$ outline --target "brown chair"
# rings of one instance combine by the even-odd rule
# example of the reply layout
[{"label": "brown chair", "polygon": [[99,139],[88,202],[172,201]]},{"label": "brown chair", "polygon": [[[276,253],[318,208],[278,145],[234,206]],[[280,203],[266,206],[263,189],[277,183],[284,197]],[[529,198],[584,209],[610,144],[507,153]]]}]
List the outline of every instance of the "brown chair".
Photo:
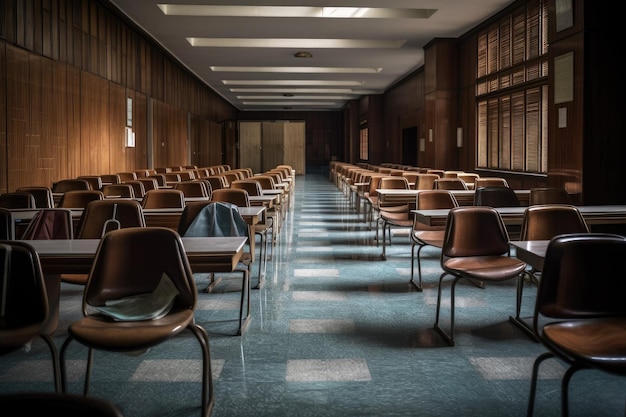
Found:
[{"label": "brown chair", "polygon": [[32,194],[35,200],[35,208],[54,208],[54,201],[51,189],[49,187],[41,186],[26,186],[24,187],[20,187],[15,191],[20,192],[26,192]]},{"label": "brown chair", "polygon": [[142,181],[136,180],[130,180],[132,181],[127,181],[123,184],[127,184],[132,186],[134,198],[141,199],[142,199],[145,194],[145,189],[144,184]]},{"label": "brown chair", "polygon": [[212,190],[215,190],[224,188],[228,188],[228,184],[224,176],[222,175],[210,175],[206,177],[205,176],[204,180],[208,181],[211,185]]},{"label": "brown chair", "polygon": [[[261,256],[261,259],[271,259],[271,256],[268,250],[268,241],[272,240],[272,247],[275,243],[275,239],[277,238],[274,234],[274,230],[273,226],[276,221],[276,216],[278,215],[275,211],[271,213],[266,210],[261,221],[255,225],[252,226],[253,232],[261,237],[261,248],[265,248],[266,257]],[[263,194],[262,188],[259,182],[253,179],[247,179],[245,180],[237,180],[232,183],[230,187],[232,189],[241,189],[247,191],[248,196],[262,196]]]},{"label": "brown chair", "polygon": [[15,239],[15,224],[14,219],[12,213],[10,209],[0,208],[0,240],[11,240]]},{"label": "brown chair", "polygon": [[[413,223],[413,219],[409,209],[413,208],[408,204],[402,203],[382,203],[378,198],[378,205],[379,219],[382,229],[382,260],[386,259],[386,252],[387,240],[391,243],[392,234],[391,227],[400,228],[410,228]],[[380,189],[410,189],[409,183],[406,177],[396,175],[394,176],[388,176],[380,178]],[[377,223],[376,238],[378,243],[378,221]],[[386,237],[389,231],[389,239]]]},{"label": "brown chair", "polygon": [[185,197],[200,197],[209,198],[211,195],[207,186],[208,182],[204,181],[191,180],[182,182],[174,184],[174,189],[180,190],[184,193]]},{"label": "brown chair", "polygon": [[148,169],[142,169],[133,171],[136,175],[137,179],[141,178],[145,178],[151,175],[151,171]]},{"label": "brown chair", "polygon": [[[558,235],[575,233],[579,234],[584,233],[589,233],[590,231],[586,222],[577,208],[572,205],[556,204],[528,206],[525,210],[520,235],[520,240],[526,241],[533,240],[549,240]],[[527,279],[533,284],[538,285],[541,271],[538,271],[532,268],[523,275],[519,277],[517,284],[516,306],[515,315],[510,317],[511,321],[523,330],[532,338],[536,340],[536,336],[520,316],[524,284]]]},{"label": "brown chair", "polygon": [[250,205],[249,196],[247,191],[242,189],[229,188],[223,189],[214,190],[211,196],[211,201],[216,202],[226,202],[234,204],[240,207],[249,207]]},{"label": "brown chair", "polygon": [[34,197],[31,193],[27,192],[7,192],[9,193],[0,194],[0,208],[13,209],[21,209],[36,208],[36,203]]},{"label": "brown chair", "polygon": [[468,190],[466,183],[461,179],[456,177],[452,178],[451,176],[446,178],[440,178],[435,180],[434,183],[433,189],[450,190]]},{"label": "brown chair", "polygon": [[122,413],[118,407],[112,403],[95,397],[63,393],[41,392],[35,392],[34,391],[0,395],[0,407],[3,411],[3,416],[8,417],[15,417],[29,415],[56,415],[66,417],[123,417]]},{"label": "brown chair", "polygon": [[509,187],[507,180],[503,178],[497,177],[480,177],[474,180],[474,185],[475,189],[482,187]]},{"label": "brown chair", "polygon": [[427,174],[429,173],[420,173],[415,184],[414,189],[419,190],[430,190],[434,189],[434,184],[436,179],[440,178],[439,175],[433,173]]},{"label": "brown chair", "polygon": [[118,172],[117,174],[119,178],[121,183],[123,183],[127,181],[135,180],[137,179],[137,175],[135,172],[131,171],[125,171],[121,172]]},{"label": "brown chair", "polygon": [[462,172],[464,173],[459,173],[457,177],[463,180],[466,184],[467,188],[471,190],[476,188],[475,187],[475,183],[476,179],[480,178],[479,174],[474,173],[470,173]]},{"label": "brown chair", "polygon": [[107,198],[135,198],[134,190],[132,185],[127,183],[122,183],[118,184],[114,184],[104,185],[102,188],[103,195]]},{"label": "brown chair", "polygon": [[[518,259],[510,256],[509,236],[501,217],[493,207],[476,206],[450,208],[447,220],[440,260],[443,271],[439,279],[436,313],[434,328],[439,332],[449,345],[454,345],[455,306],[455,289],[458,282],[464,279],[474,283],[495,282],[505,281],[516,278],[525,271],[526,264]],[[448,275],[453,277],[451,285],[450,320],[450,329],[447,333],[440,324],[441,301],[444,279]]]},{"label": "brown chair", "polygon": [[122,181],[119,175],[115,174],[102,174],[104,175],[100,175],[101,180],[103,184],[118,184],[122,182]]},{"label": "brown chair", "polygon": [[165,180],[166,185],[172,186],[176,184],[177,183],[181,182],[181,177],[179,173],[175,172],[168,172],[164,174]]},{"label": "brown chair", "polygon": [[100,176],[78,176],[77,179],[88,181],[91,186],[91,189],[95,190],[99,190],[101,189],[103,184]]},{"label": "brown chair", "polygon": [[45,341],[51,353],[54,387],[57,392],[61,391],[59,367],[59,358],[55,343],[51,336],[57,326],[57,321],[53,319],[45,283],[38,255],[32,246],[24,242],[12,241],[0,241],[0,356],[22,349],[34,339],[39,337]]},{"label": "brown chair", "polygon": [[[273,201],[273,212],[271,209],[269,213],[275,214],[275,220],[274,224],[276,229],[276,233],[279,234],[281,230],[282,226],[282,222],[285,216],[286,204],[286,196],[281,196],[281,198]],[[277,188],[273,177],[268,175],[257,175],[252,178],[260,183],[262,190],[276,190]]]},{"label": "brown chair", "polygon": [[434,174],[438,176],[439,178],[443,178],[443,176],[445,172],[445,170],[437,169],[427,169],[426,173],[429,174]]},{"label": "brown chair", "polygon": [[[414,218],[411,236],[411,277],[410,282],[416,287],[418,291],[422,291],[421,251],[424,247],[429,246],[435,247],[441,249],[443,244],[445,229],[445,225],[439,226],[432,226],[421,223]],[[450,209],[458,206],[458,202],[452,193],[448,190],[423,190],[416,196],[416,209],[421,210],[444,209]],[[418,282],[415,282],[414,275],[415,258],[417,258],[418,272]],[[414,251],[417,246],[417,253]]]},{"label": "brown chair", "polygon": [[[181,236],[188,237],[215,237],[234,236],[250,238],[250,228],[243,218],[239,214],[237,205],[227,202],[191,202],[184,209],[180,219],[178,231]],[[241,298],[237,335],[242,335],[248,326],[251,316],[251,310],[250,295],[251,291],[250,276],[251,264],[253,260],[250,251],[246,251],[242,256],[237,266],[231,271],[216,271],[210,274],[210,281],[206,291],[211,293],[219,281],[215,279],[215,272],[234,272],[242,274]]]},{"label": "brown chair", "polygon": [[159,185],[157,179],[152,177],[138,177],[137,181],[138,181],[143,184],[144,188],[144,193],[150,190],[157,189],[159,188]]},{"label": "brown chair", "polygon": [[40,210],[29,222],[21,237],[22,240],[38,240],[61,239],[74,239],[72,214],[70,210],[66,208],[46,208]]},{"label": "brown chair", "polygon": [[157,182],[158,187],[165,187],[167,184],[165,175],[160,173],[156,173],[158,174],[152,174],[147,177],[148,178],[152,178],[156,180]]},{"label": "brown chair", "polygon": [[142,209],[168,208],[184,208],[185,206],[184,194],[181,190],[173,189],[159,189],[147,191],[142,201]]},{"label": "brown chair", "polygon": [[542,187],[538,188],[531,188],[529,198],[529,205],[556,204],[572,204],[572,200],[570,196],[564,188],[558,187]]},{"label": "brown chair", "polygon": [[626,292],[626,282],[623,278],[623,261],[626,257],[626,240],[624,236],[593,233],[559,235],[551,240],[546,251],[542,275],[537,292],[533,322],[533,328],[540,341],[548,351],[539,355],[535,360],[532,370],[527,415],[532,417],[540,365],[547,359],[556,358],[568,367],[561,380],[561,415],[567,417],[569,413],[569,390],[570,380],[577,371],[585,369],[600,371],[622,377],[626,376],[626,304],[623,299]]},{"label": "brown chair", "polygon": [[89,202],[96,200],[104,200],[104,195],[102,191],[92,190],[78,190],[76,191],[69,191],[64,193],[61,198],[58,204],[58,208],[85,208]]},{"label": "brown chair", "polygon": [[57,182],[53,185],[52,190],[53,193],[65,193],[69,191],[82,190],[93,190],[89,182],[85,180],[81,179],[65,179]]},{"label": "brown chair", "polygon": [[[90,374],[93,366],[93,350],[137,354],[181,335],[187,328],[198,342],[202,353],[202,367],[198,372],[202,380],[201,396],[203,417],[210,416],[214,403],[213,386],[208,336],[205,330],[195,322],[194,313],[197,301],[197,291],[192,271],[180,237],[177,232],[168,228],[149,227],[143,228],[128,228],[111,231],[103,237],[98,247],[84,292],[82,306],[83,317],[70,324],[67,329],[68,335],[60,349],[62,391],[67,392],[67,369],[66,354],[71,342],[75,341],[88,348],[87,362],[83,394],[88,395]],[[122,301],[132,302],[138,307],[133,308],[134,313],[125,314],[109,304]],[[158,289],[166,302],[150,303],[155,297],[150,297]]]}]

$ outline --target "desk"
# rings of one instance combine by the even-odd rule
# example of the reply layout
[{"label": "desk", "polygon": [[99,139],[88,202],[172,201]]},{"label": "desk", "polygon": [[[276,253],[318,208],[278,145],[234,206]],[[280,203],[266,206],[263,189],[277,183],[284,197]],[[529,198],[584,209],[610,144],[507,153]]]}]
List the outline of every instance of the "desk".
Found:
[{"label": "desk", "polygon": [[[89,274],[101,239],[74,239],[70,240],[22,240],[32,246],[38,254],[45,279],[46,289],[48,296],[50,309],[52,315],[49,321],[56,328],[59,318],[59,313],[61,274]],[[247,238],[241,237],[189,237],[182,240],[193,273],[226,272],[233,272],[241,258]]]},{"label": "desk", "polygon": [[550,240],[537,240],[535,241],[509,241],[510,245],[516,250],[516,257],[534,268],[538,271],[542,271],[546,251]]},{"label": "desk", "polygon": [[[426,190],[398,189],[376,189],[380,203],[394,203],[403,204],[410,203],[415,204],[417,194]],[[475,190],[448,190],[455,196],[460,206],[473,206]],[[515,190],[515,193],[523,206],[527,206],[529,201],[530,194],[530,190],[527,189],[523,190]]]},{"label": "desk", "polygon": [[[597,205],[593,206],[576,206],[588,225],[626,224],[626,205]],[[445,225],[449,209],[440,209],[436,210],[413,210],[416,220],[427,225]],[[526,207],[504,207],[495,209],[500,213],[503,220],[506,225],[521,225]]]}]

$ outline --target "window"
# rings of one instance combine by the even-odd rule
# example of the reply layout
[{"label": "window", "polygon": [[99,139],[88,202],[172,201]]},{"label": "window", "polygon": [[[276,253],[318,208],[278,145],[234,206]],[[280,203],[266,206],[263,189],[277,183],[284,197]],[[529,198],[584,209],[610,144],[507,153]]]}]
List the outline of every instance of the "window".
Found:
[{"label": "window", "polygon": [[477,167],[481,168],[520,172],[545,173],[547,169],[547,119],[548,87],[547,0],[537,0],[517,9],[479,33],[477,47],[478,59],[476,91],[477,103]]},{"label": "window", "polygon": [[364,161],[366,161],[369,159],[368,148],[369,143],[368,132],[368,128],[366,127],[360,129],[359,148],[359,158]]}]

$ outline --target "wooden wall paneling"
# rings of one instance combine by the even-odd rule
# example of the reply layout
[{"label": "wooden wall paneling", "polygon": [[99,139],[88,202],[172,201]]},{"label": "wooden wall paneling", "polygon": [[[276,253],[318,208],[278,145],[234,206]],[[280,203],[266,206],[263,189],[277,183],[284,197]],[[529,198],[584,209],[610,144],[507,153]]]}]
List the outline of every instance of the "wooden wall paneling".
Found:
[{"label": "wooden wall paneling", "polygon": [[258,173],[263,171],[262,150],[262,123],[259,121],[240,121],[238,125],[239,137],[239,141],[238,145],[239,149],[239,156],[238,167],[251,168],[253,172]]},{"label": "wooden wall paneling", "polygon": [[[79,175],[96,175],[100,173],[110,173],[112,168],[110,150],[110,124],[109,83],[105,80],[82,70],[81,75],[81,126],[80,143],[81,153]],[[120,161],[112,161],[117,165]]]},{"label": "wooden wall paneling", "polygon": [[[8,178],[7,167],[8,162],[7,151],[7,84],[4,82],[0,82],[0,193],[7,193],[7,182]],[[0,41],[0,80],[6,80],[6,69],[7,65],[6,52],[6,43]]]},{"label": "wooden wall paneling", "polygon": [[31,53],[29,59],[31,101],[30,106],[30,139],[26,145],[27,158],[24,164],[24,169],[19,176],[12,176],[11,180],[16,181],[13,188],[18,188],[20,184],[47,185],[51,184],[51,173],[55,167],[53,158],[55,142],[52,132],[54,131],[56,104],[55,99],[53,65],[51,60]]},{"label": "wooden wall paneling", "polygon": [[223,128],[222,124],[210,121],[208,122],[209,128],[208,142],[209,158],[209,166],[218,165],[224,163],[224,159],[223,136]]},{"label": "wooden wall paneling", "polygon": [[220,155],[221,153],[222,164],[230,165],[233,168],[238,167],[238,158],[237,139],[235,130],[233,124],[229,119],[219,124],[220,128],[219,139],[215,138],[215,143],[219,143],[221,147]]},{"label": "wooden wall paneling", "polygon": [[148,142],[148,132],[147,119],[148,121],[147,99],[145,95],[134,91],[129,91],[128,94],[133,97],[133,130],[135,134],[135,169],[150,168],[151,156],[149,155]]},{"label": "wooden wall paneling", "polygon": [[195,165],[199,167],[204,166],[198,162],[200,160],[202,151],[200,143],[201,120],[198,116],[194,114],[189,114],[189,135],[190,165]]},{"label": "wooden wall paneling", "polygon": [[68,8],[66,0],[59,0],[56,4],[57,16],[57,20],[55,23],[57,27],[58,38],[57,39],[57,45],[53,45],[53,50],[57,50],[53,54],[52,58],[67,64],[68,58],[67,54],[68,50],[68,39],[71,39],[69,35],[69,24],[71,17],[70,9]]},{"label": "wooden wall paneling", "polygon": [[297,175],[301,175],[305,173],[306,168],[305,151],[305,133],[306,129],[305,122],[290,122],[284,124],[283,162],[276,164],[277,165],[284,164],[291,165]]},{"label": "wooden wall paneling", "polygon": [[58,61],[52,61],[52,82],[50,88],[52,92],[51,103],[50,109],[51,113],[50,122],[47,128],[48,132],[47,139],[50,143],[51,148],[50,157],[48,164],[44,169],[45,182],[41,185],[51,186],[53,182],[59,179],[70,177],[69,170],[70,161],[68,158],[68,136],[72,123],[71,119],[73,116],[69,111],[70,107],[68,105],[72,92],[69,87],[71,80],[70,72],[68,67],[65,63]]},{"label": "wooden wall paneling", "polygon": [[[125,130],[127,121],[126,104],[127,95],[125,88],[116,83],[108,82],[108,113],[109,119],[108,140],[104,140],[107,145],[109,164],[105,171],[97,171],[96,174],[107,173],[113,173],[125,171],[133,171],[141,167],[136,167],[135,162],[135,147],[126,147],[126,134]],[[134,130],[134,119],[131,128]],[[133,109],[135,104],[133,99]]]},{"label": "wooden wall paneling", "polygon": [[30,100],[29,53],[21,48],[11,46],[7,46],[6,53],[7,70],[6,75],[7,85],[6,98],[6,118],[7,122],[6,131],[6,192],[15,191],[15,186],[18,182],[13,178],[20,177],[19,167],[25,165],[28,155],[27,146],[30,134]]},{"label": "wooden wall paneling", "polygon": [[81,174],[82,156],[81,132],[82,128],[81,103],[81,71],[77,68],[73,66],[67,65],[66,70],[67,89],[66,96],[66,117],[64,121],[66,125],[67,136],[66,145],[67,150],[65,152],[59,151],[60,159],[55,162],[58,169],[58,174],[54,175],[54,180],[58,180],[66,178],[74,178]]}]

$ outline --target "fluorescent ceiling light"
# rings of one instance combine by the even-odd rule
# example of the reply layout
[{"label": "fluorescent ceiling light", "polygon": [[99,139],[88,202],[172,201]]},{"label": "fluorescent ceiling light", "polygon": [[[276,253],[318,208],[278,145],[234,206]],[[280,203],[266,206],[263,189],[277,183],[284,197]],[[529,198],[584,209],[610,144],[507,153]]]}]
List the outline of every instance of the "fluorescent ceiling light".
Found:
[{"label": "fluorescent ceiling light", "polygon": [[359,68],[343,67],[293,67],[251,66],[210,66],[210,69],[215,72],[257,72],[280,73],[379,73],[383,68],[369,68],[363,67]]},{"label": "fluorescent ceiling light", "polygon": [[334,95],[321,95],[317,96],[313,95],[295,95],[292,97],[286,97],[283,95],[263,95],[253,96],[246,95],[244,96],[237,96],[237,99],[242,100],[272,100],[276,99],[285,100],[351,100],[354,98],[350,96]]},{"label": "fluorescent ceiling light", "polygon": [[363,82],[359,81],[324,80],[222,80],[223,85],[271,85],[275,86],[277,85],[294,86],[359,86],[363,85]]},{"label": "fluorescent ceiling light", "polygon": [[205,17],[209,16],[232,17],[263,17],[286,18],[384,18],[417,19],[428,19],[435,13],[437,9],[414,9],[333,7],[279,6],[255,6],[233,5],[212,5],[158,4],[158,6],[165,15],[172,16],[198,16]]},{"label": "fluorescent ceiling light", "polygon": [[295,94],[304,93],[316,93],[339,94],[353,94],[353,89],[329,88],[284,88],[231,88],[230,91],[236,93],[291,93]]},{"label": "fluorescent ceiling light", "polygon": [[385,48],[385,49],[402,47],[406,40],[370,40],[348,39],[310,39],[288,38],[204,38],[188,37],[186,39],[192,47],[238,47],[261,48],[294,48],[298,49],[343,48]]},{"label": "fluorescent ceiling light", "polygon": [[306,105],[325,106],[329,106],[336,105],[336,102],[321,102],[317,101],[313,102],[303,101],[276,101],[258,102],[244,102],[241,104],[248,105],[285,105],[289,106],[298,105]]}]

